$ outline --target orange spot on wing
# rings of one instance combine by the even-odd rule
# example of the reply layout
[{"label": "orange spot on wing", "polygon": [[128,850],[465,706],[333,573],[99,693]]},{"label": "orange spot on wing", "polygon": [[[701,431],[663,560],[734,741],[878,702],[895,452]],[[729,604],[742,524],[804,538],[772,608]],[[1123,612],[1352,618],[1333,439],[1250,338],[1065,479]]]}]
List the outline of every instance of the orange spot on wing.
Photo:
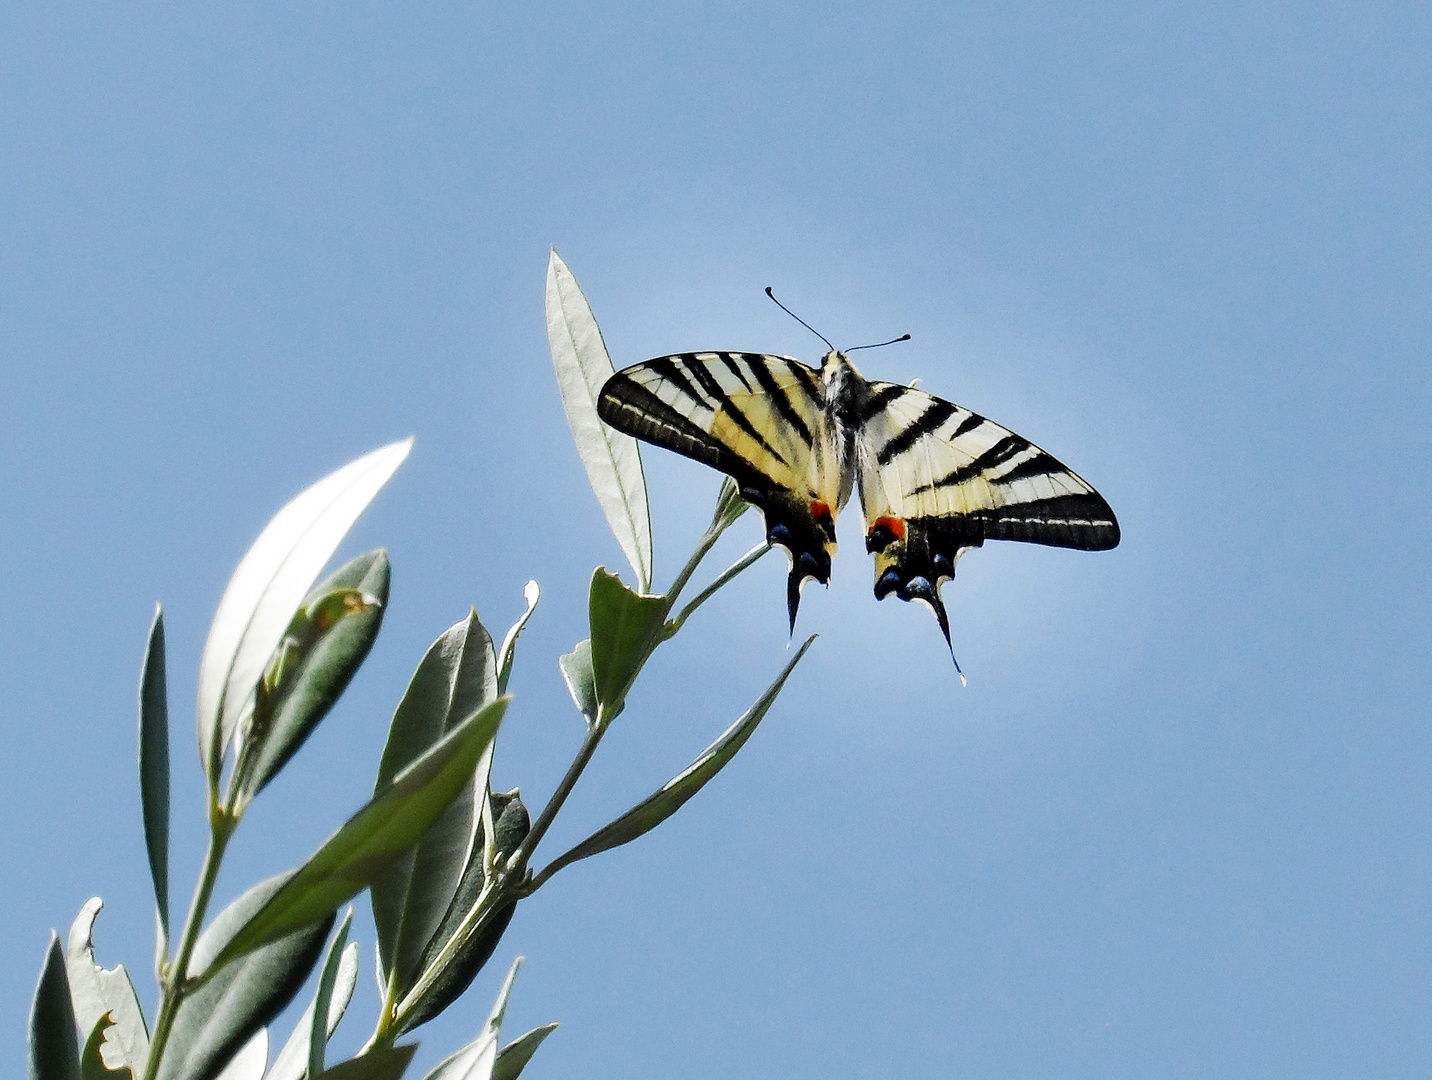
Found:
[{"label": "orange spot on wing", "polygon": [[897,540],[904,540],[906,533],[905,521],[900,517],[881,516],[872,523],[872,529],[883,526],[890,530]]},{"label": "orange spot on wing", "polygon": [[820,500],[815,500],[810,503],[810,508],[813,518],[819,521],[830,519],[832,516],[829,505]]}]

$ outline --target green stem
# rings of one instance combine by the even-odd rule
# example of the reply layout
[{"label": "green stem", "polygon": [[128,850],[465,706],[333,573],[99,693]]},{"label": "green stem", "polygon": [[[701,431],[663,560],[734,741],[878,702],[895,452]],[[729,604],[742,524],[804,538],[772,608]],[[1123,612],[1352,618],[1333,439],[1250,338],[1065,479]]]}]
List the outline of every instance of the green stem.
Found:
[{"label": "green stem", "polygon": [[768,542],[763,541],[721,574],[679,612],[677,616],[668,622],[664,631],[665,637],[670,638],[678,632],[692,613],[703,603],[733,579],[766,554],[772,548]]},{"label": "green stem", "polygon": [[398,986],[398,972],[396,962],[390,968],[384,989],[377,1023],[374,1032],[354,1057],[360,1057],[384,1042],[390,1042],[397,1036],[388,1034],[393,1030],[396,1011],[396,997]]},{"label": "green stem", "polygon": [[669,607],[674,605],[678,596],[707,553],[711,550],[724,531],[713,523],[702,535],[695,550],[664,596]]},{"label": "green stem", "polygon": [[391,1012],[391,1018],[382,1034],[375,1033],[375,1038],[385,1038],[389,1031],[399,1031],[404,1019],[430,991],[433,985],[457,955],[483,926],[497,909],[499,900],[505,899],[506,887],[504,879],[495,877],[488,880],[478,898],[461,923],[411,989]]},{"label": "green stem", "polygon": [[598,716],[588,729],[582,745],[559,785],[520,845],[507,862],[511,872],[520,873],[574,787],[581,774],[589,763],[610,722],[606,712],[606,705],[601,705],[598,710]]},{"label": "green stem", "polygon": [[167,983],[163,988],[162,1001],[149,1051],[144,1080],[154,1080],[182,1000],[196,982],[189,979],[187,970],[217,879],[219,867],[235,824],[224,811],[211,803],[210,814],[211,831],[208,847]]}]

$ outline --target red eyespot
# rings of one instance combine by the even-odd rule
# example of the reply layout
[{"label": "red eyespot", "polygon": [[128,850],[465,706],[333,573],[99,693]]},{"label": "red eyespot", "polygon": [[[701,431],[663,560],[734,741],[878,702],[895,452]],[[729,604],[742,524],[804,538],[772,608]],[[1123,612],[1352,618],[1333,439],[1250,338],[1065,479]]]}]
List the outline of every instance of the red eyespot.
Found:
[{"label": "red eyespot", "polygon": [[830,508],[825,502],[818,500],[813,500],[810,505],[812,517],[819,522],[828,522],[832,520],[832,516]]},{"label": "red eyespot", "polygon": [[905,521],[900,517],[881,516],[874,521],[871,528],[872,533],[877,528],[883,527],[889,530],[897,540],[904,540],[906,533]]}]

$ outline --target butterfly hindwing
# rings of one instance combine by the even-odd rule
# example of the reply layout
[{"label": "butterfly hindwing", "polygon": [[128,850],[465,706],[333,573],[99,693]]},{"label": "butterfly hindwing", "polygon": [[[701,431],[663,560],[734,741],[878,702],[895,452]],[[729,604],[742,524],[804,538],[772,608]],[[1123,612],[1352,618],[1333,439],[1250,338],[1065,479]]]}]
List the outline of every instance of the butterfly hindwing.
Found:
[{"label": "butterfly hindwing", "polygon": [[875,556],[875,591],[878,599],[894,592],[903,599],[923,601],[933,610],[948,641],[950,627],[939,593],[940,584],[953,576],[959,556],[989,539],[1007,539],[1089,550],[1111,549],[1119,542],[1119,527],[1107,503],[1087,482],[1030,441],[966,409],[913,388],[872,381],[863,405],[857,452],[867,549]]},{"label": "butterfly hindwing", "polygon": [[736,480],[743,498],[763,511],[768,541],[789,553],[788,608],[793,628],[801,586],[808,577],[827,583],[835,544],[834,517],[850,493],[850,470],[844,463],[841,445],[826,411],[819,372],[791,358],[752,353],[710,352],[669,355],[624,369],[607,381],[599,397],[598,412],[603,420],[618,430],[713,466]]}]

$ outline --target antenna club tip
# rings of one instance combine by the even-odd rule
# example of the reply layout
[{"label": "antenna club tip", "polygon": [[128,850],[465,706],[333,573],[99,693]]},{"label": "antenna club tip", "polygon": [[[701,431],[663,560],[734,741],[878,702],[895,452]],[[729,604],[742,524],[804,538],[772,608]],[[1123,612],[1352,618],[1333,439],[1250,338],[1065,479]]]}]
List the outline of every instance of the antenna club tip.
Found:
[{"label": "antenna club tip", "polygon": [[768,285],[764,290],[766,294],[773,299],[773,287]]},{"label": "antenna club tip", "polygon": [[897,342],[901,342],[911,340],[912,335],[909,333],[907,333],[902,336],[894,340]]}]

